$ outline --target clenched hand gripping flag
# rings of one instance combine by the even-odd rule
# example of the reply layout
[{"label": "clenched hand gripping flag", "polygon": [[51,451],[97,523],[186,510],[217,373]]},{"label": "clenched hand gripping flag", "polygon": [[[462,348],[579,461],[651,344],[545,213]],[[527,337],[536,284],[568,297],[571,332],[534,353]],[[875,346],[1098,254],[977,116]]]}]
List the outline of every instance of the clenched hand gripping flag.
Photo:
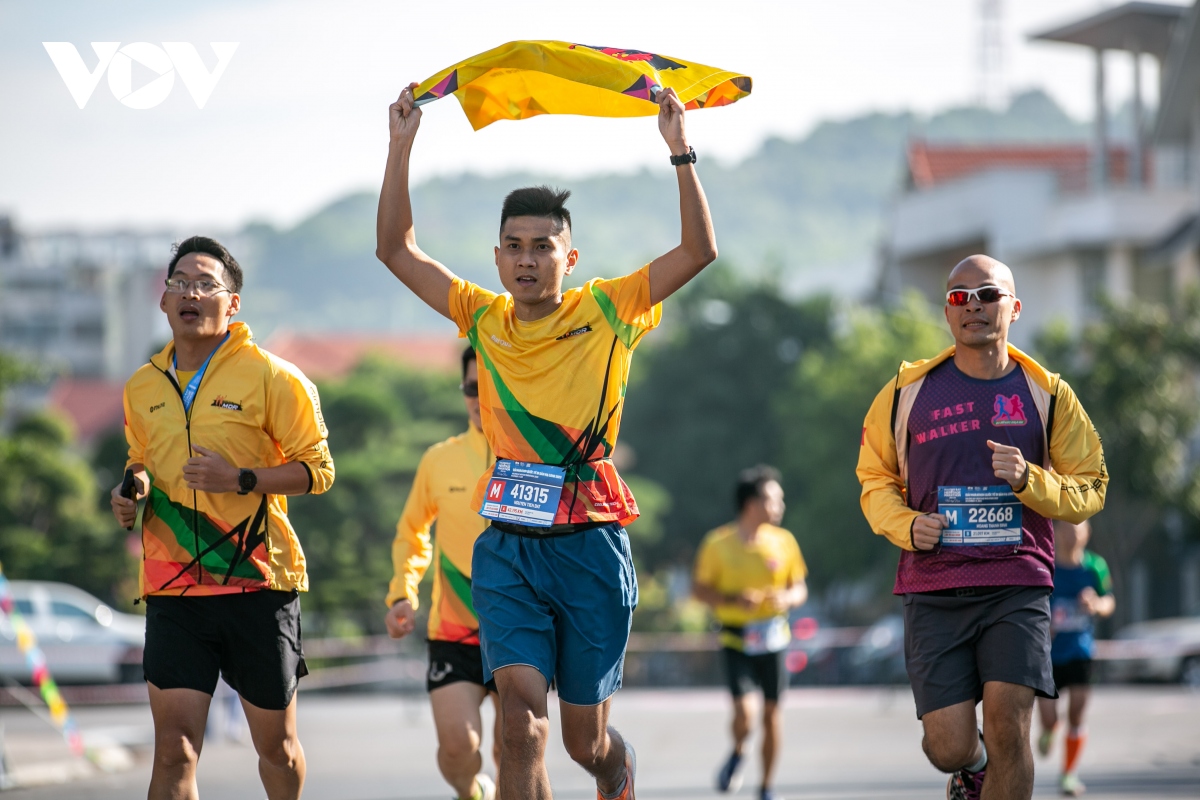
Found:
[{"label": "clenched hand gripping flag", "polygon": [[673,88],[688,110],[728,105],[752,93],[751,77],[641,51],[552,41],[515,41],[475,56],[438,73],[421,83],[414,92],[417,106],[454,93],[475,131],[501,119],[520,120],[543,114],[568,114],[609,117],[654,116],[659,111],[654,101],[660,89]]}]

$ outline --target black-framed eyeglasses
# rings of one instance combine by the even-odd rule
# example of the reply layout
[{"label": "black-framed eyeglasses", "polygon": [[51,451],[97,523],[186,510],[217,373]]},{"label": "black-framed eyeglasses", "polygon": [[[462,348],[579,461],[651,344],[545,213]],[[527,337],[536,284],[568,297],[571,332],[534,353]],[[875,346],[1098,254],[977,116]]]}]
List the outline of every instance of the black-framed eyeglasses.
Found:
[{"label": "black-framed eyeglasses", "polygon": [[478,381],[470,381],[460,384],[460,389],[464,396],[470,398],[478,398],[479,394]]}]

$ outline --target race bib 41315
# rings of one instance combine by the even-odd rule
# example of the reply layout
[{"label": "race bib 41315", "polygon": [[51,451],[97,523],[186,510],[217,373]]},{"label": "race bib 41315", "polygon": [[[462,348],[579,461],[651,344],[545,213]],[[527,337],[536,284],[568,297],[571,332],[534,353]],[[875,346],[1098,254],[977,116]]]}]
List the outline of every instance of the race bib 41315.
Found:
[{"label": "race bib 41315", "polygon": [[565,468],[556,466],[503,459],[496,462],[479,514],[488,519],[535,527],[551,527],[555,519],[565,479]]}]

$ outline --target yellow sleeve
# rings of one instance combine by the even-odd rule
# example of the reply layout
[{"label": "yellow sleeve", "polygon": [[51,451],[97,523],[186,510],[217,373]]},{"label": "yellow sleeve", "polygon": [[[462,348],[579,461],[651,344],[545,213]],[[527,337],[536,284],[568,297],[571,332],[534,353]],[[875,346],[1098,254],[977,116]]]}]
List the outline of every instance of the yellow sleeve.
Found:
[{"label": "yellow sleeve", "polygon": [[661,320],[662,305],[651,303],[649,268],[648,264],[635,272],[619,278],[588,282],[588,289],[599,304],[607,322],[629,350],[634,349],[644,334],[658,326]]},{"label": "yellow sleeve", "polygon": [[126,469],[135,464],[145,465],[145,457],[146,437],[141,424],[141,418],[134,414],[130,396],[129,384],[127,382],[123,394],[124,420],[124,432],[128,447],[128,455],[126,463]]},{"label": "yellow sleeve", "polygon": [[498,295],[470,282],[455,276],[450,287],[448,297],[449,315],[459,329],[459,338],[465,338],[469,330],[474,326],[479,312],[492,303]]},{"label": "yellow sleeve", "polygon": [[334,464],[327,442],[328,431],[323,418],[317,388],[295,367],[285,362],[273,361],[274,371],[268,388],[266,414],[266,432],[278,445],[287,463],[298,461],[304,463],[308,469],[311,483],[309,493],[320,494],[332,487],[335,475]]},{"label": "yellow sleeve", "polygon": [[792,585],[798,584],[806,579],[807,573],[807,566],[795,537],[789,531],[789,547],[791,554],[789,569],[789,580]]},{"label": "yellow sleeve", "polygon": [[1101,440],[1090,419],[1066,381],[1059,381],[1050,453],[1051,470],[1028,463],[1029,477],[1026,487],[1017,495],[1023,504],[1044,517],[1080,523],[1103,509],[1109,476],[1107,472]]},{"label": "yellow sleeve", "polygon": [[920,513],[908,507],[905,495],[906,489],[900,474],[894,433],[891,429],[891,413],[895,387],[894,378],[882,389],[873,402],[864,421],[856,473],[862,488],[860,503],[864,514],[873,531],[905,550],[915,550],[911,538],[911,524]]},{"label": "yellow sleeve", "polygon": [[698,551],[694,570],[693,581],[698,584],[702,584],[717,589],[720,575],[720,562],[715,553],[716,549],[713,545],[713,537],[710,533],[702,542]]},{"label": "yellow sleeve", "polygon": [[418,586],[431,561],[432,549],[430,541],[430,529],[437,515],[437,510],[430,487],[429,474],[429,456],[428,451],[419,463],[412,487],[397,525],[396,533],[392,546],[392,558],[394,573],[385,602],[389,608],[397,601],[407,598],[415,610],[419,606]]}]

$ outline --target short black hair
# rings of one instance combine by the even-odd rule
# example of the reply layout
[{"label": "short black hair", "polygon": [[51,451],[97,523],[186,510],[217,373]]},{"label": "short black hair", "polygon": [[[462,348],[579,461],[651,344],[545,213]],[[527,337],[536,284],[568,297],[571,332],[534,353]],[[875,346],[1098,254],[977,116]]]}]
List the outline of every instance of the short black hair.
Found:
[{"label": "short black hair", "polygon": [[472,347],[467,346],[461,355],[461,361],[462,379],[465,381],[469,364],[476,361],[476,352]]},{"label": "short black hair", "polygon": [[544,185],[531,187],[526,187],[514,190],[507,195],[502,206],[500,225],[501,231],[506,221],[511,217],[525,216],[542,217],[556,220],[570,239],[571,229],[571,215],[565,204],[572,194],[569,190],[561,190]]},{"label": "short black hair", "polygon": [[782,483],[782,476],[779,470],[769,465],[760,464],[743,470],[739,474],[735,494],[736,508],[739,513],[743,510],[748,502],[755,498],[762,497],[765,485],[771,482]]},{"label": "short black hair", "polygon": [[179,260],[185,255],[196,253],[209,256],[221,262],[224,270],[227,287],[233,293],[240,293],[243,285],[243,272],[241,267],[226,247],[214,239],[196,235],[177,243],[172,248],[172,257],[169,263],[167,272],[168,278],[173,274]]}]

